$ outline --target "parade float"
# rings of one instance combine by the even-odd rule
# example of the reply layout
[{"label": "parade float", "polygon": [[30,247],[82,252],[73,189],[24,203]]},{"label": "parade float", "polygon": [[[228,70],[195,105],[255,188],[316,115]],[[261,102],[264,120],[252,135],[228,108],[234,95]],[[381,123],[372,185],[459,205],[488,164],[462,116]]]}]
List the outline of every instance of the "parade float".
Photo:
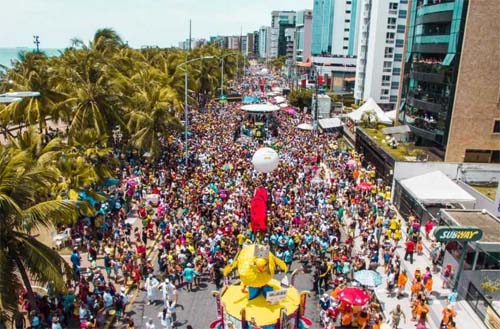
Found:
[{"label": "parade float", "polygon": [[250,329],[254,328],[271,329],[294,328],[307,328],[313,323],[304,316],[308,292],[299,292],[293,285],[293,278],[288,285],[283,284],[285,280],[279,281],[274,278],[276,266],[286,272],[287,268],[284,262],[271,253],[267,245],[249,244],[243,246],[232,264],[225,268],[224,272],[225,276],[236,269],[240,279],[239,283],[227,285],[220,291],[214,292],[216,302],[218,319],[211,323],[210,328],[219,329]]}]

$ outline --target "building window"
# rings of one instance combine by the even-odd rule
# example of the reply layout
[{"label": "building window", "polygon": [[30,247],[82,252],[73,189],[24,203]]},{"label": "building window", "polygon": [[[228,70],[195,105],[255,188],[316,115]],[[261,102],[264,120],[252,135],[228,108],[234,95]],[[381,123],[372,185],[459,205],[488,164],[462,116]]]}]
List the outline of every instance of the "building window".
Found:
[{"label": "building window", "polygon": [[394,51],[392,47],[386,47],[385,50],[385,56],[383,57],[387,58],[391,58],[393,57],[393,53]]},{"label": "building window", "polygon": [[401,69],[399,68],[393,68],[392,75],[397,75],[398,77],[401,73]]},{"label": "building window", "polygon": [[402,54],[397,53],[395,54],[394,55],[394,61],[402,61]]},{"label": "building window", "polygon": [[397,96],[391,95],[390,98],[390,102],[393,103],[397,102]]},{"label": "building window", "polygon": [[389,73],[391,72],[392,62],[388,61],[384,61],[383,70],[383,72],[389,72]]},{"label": "building window", "polygon": [[381,95],[385,95],[383,96],[389,95],[389,90],[387,89],[381,89]]},{"label": "building window", "polygon": [[400,33],[405,33],[405,25],[397,25],[397,32]]},{"label": "building window", "polygon": [[344,13],[349,14],[351,13],[351,10],[345,10],[347,11]]},{"label": "building window", "polygon": [[391,89],[399,89],[399,83],[398,81],[395,81],[391,82]]},{"label": "building window", "polygon": [[489,150],[484,150],[466,149],[465,153],[464,162],[488,163],[490,162],[491,156],[491,151]]},{"label": "building window", "polygon": [[348,50],[348,46],[344,46],[343,48],[344,50]]},{"label": "building window", "polygon": [[500,150],[496,150],[492,151],[491,159],[491,163],[500,163]]},{"label": "building window", "polygon": [[389,85],[390,87],[390,78],[392,78],[388,75],[383,75],[382,78],[382,86],[388,87]]},{"label": "building window", "polygon": [[349,32],[349,28],[345,28],[344,31],[345,32]]},{"label": "building window", "polygon": [[398,17],[401,18],[406,18],[407,12],[406,10],[400,10],[399,13]]},{"label": "building window", "polygon": [[404,45],[404,40],[400,39],[397,39],[396,42],[396,47],[403,47]]},{"label": "building window", "polygon": [[344,37],[343,39],[344,41],[348,41],[349,38],[348,37]]},{"label": "building window", "polygon": [[397,13],[398,5],[398,3],[395,3],[391,2],[390,4],[389,2],[389,14],[394,15],[398,14]]},{"label": "building window", "polygon": [[500,133],[500,120],[495,120],[494,122],[493,133]]}]

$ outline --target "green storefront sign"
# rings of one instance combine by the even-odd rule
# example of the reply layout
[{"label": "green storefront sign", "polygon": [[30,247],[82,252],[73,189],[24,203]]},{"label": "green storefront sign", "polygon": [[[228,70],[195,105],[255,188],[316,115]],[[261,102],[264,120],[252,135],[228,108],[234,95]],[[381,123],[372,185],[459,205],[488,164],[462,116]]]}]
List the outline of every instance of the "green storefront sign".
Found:
[{"label": "green storefront sign", "polygon": [[434,235],[437,241],[440,242],[458,241],[465,242],[471,242],[481,240],[483,233],[481,229],[472,227],[460,227],[456,226],[454,227],[442,226],[438,226],[434,231]]}]

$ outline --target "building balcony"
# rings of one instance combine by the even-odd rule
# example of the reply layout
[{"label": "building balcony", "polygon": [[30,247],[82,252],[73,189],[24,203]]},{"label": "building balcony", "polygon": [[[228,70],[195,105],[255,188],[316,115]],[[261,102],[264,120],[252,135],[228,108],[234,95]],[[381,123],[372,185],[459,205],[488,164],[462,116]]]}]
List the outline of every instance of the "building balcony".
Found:
[{"label": "building balcony", "polygon": [[412,78],[419,81],[422,81],[434,83],[444,83],[445,79],[445,77],[444,73],[431,73],[423,72],[413,71],[411,72],[410,73],[410,78]]},{"label": "building balcony", "polygon": [[414,94],[410,92],[407,99],[407,103],[411,106],[412,106],[421,110],[430,112],[437,113],[441,112],[445,110],[445,106],[441,103],[437,103],[435,99],[424,96],[423,95],[421,99],[415,98]]},{"label": "building balcony", "polygon": [[428,140],[435,141],[437,140],[437,133],[434,131],[429,130],[417,127],[414,124],[406,123],[410,128],[412,133],[423,138]]},{"label": "building balcony", "polygon": [[417,17],[420,16],[437,13],[440,12],[453,11],[455,3],[455,1],[453,0],[441,0],[437,1],[435,0],[431,0],[425,5],[421,4],[417,4],[418,7],[417,12]]},{"label": "building balcony", "polygon": [[446,35],[420,35],[415,37],[414,43],[417,44],[448,44],[450,40],[450,35],[448,34]]}]

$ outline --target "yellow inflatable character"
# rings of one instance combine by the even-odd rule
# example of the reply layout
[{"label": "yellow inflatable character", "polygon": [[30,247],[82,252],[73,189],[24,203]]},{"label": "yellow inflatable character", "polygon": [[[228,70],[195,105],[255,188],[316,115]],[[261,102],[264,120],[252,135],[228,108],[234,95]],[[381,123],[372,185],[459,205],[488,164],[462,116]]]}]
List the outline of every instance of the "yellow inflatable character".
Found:
[{"label": "yellow inflatable character", "polygon": [[261,292],[266,293],[272,291],[272,287],[268,286],[267,284],[274,276],[276,266],[286,272],[287,268],[286,264],[280,259],[275,256],[270,251],[268,246],[255,244],[252,244],[243,246],[232,264],[228,265],[224,270],[224,275],[227,276],[236,268],[237,268],[241,281],[248,289],[250,299],[257,297]]}]

